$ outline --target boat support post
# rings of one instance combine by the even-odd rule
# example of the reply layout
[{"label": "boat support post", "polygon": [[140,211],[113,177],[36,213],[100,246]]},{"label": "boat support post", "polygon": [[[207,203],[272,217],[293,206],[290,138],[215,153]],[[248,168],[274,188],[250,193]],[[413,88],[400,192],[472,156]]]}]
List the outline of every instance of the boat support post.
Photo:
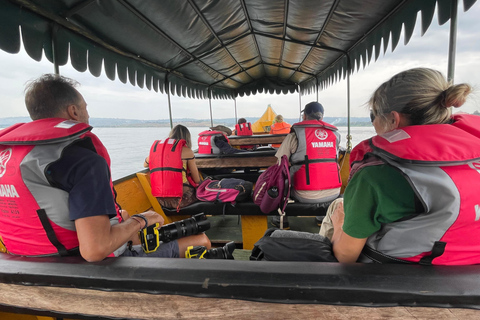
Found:
[{"label": "boat support post", "polygon": [[234,103],[235,117],[235,125],[237,122],[237,110],[236,97],[234,97]]},{"label": "boat support post", "polygon": [[55,43],[56,39],[56,35],[58,30],[58,25],[56,24],[54,24],[52,31],[52,39],[51,43],[52,49],[52,57],[54,68],[54,72],[56,75],[60,75],[58,62],[57,55],[57,48]]},{"label": "boat support post", "polygon": [[301,96],[301,92],[300,85],[298,85],[299,99],[299,121],[302,121],[301,111],[302,109]]},{"label": "boat support post", "polygon": [[168,77],[169,73],[166,73],[165,82],[166,89],[167,93],[168,101],[169,112],[170,126],[172,130],[173,128],[173,122],[172,117],[171,104],[170,89],[170,84],[168,80]]},{"label": "boat support post", "polygon": [[350,95],[350,77],[351,67],[350,58],[348,54],[347,55],[347,106],[347,142],[346,149],[347,147],[347,152],[350,152],[352,149],[352,140],[351,131],[350,124],[351,126],[350,120],[351,122],[350,107],[351,103],[350,102],[351,98]]},{"label": "boat support post", "polygon": [[456,47],[457,25],[458,4],[458,0],[451,0],[451,9],[450,28],[449,41],[448,64],[448,72],[447,77],[448,81],[452,83],[454,82],[455,64]]},{"label": "boat support post", "polygon": [[209,102],[210,114],[211,127],[215,126],[213,124],[212,104],[211,106],[211,90],[209,86],[207,89]]}]

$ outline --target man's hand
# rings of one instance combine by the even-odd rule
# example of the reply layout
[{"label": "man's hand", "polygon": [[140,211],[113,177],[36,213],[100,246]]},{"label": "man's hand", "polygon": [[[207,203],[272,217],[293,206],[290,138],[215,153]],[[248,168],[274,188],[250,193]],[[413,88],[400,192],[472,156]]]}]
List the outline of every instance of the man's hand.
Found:
[{"label": "man's hand", "polygon": [[[129,241],[132,240],[136,244],[140,243],[138,235],[138,231],[143,228],[145,223],[136,219],[131,219],[126,211],[122,210],[121,215],[124,220],[122,223],[111,226],[110,221],[107,215],[103,215],[87,217],[75,220],[75,224],[80,247],[80,252],[83,258],[88,261],[100,261]],[[152,225],[158,223],[163,227],[164,221],[162,216],[153,211],[148,211],[141,214],[148,220],[148,225]]]}]

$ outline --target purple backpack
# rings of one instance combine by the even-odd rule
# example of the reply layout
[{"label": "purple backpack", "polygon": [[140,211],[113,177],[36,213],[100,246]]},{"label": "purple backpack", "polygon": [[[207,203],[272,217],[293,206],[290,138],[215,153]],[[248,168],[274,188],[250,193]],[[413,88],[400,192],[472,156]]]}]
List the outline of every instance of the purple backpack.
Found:
[{"label": "purple backpack", "polygon": [[283,213],[287,204],[288,197],[290,196],[290,191],[291,181],[289,171],[289,164],[287,156],[283,154],[280,164],[274,165],[270,167],[261,174],[257,180],[253,196],[254,203],[260,206],[261,211],[264,213],[269,213],[279,208]]},{"label": "purple backpack", "polygon": [[253,189],[253,183],[245,180],[233,178],[226,178],[219,180],[213,180],[208,176],[198,187],[196,191],[196,196],[200,201],[211,202],[228,202],[232,203],[244,201],[250,197]]}]

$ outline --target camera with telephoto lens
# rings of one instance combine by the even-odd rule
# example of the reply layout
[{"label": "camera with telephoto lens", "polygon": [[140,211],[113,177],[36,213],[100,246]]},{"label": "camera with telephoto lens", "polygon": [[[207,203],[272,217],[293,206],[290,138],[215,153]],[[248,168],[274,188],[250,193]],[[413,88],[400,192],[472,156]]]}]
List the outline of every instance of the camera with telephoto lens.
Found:
[{"label": "camera with telephoto lens", "polygon": [[160,241],[165,243],[180,238],[198,234],[207,230],[210,228],[210,223],[203,212],[190,218],[167,224],[158,229],[159,224],[157,223],[144,229],[139,232],[142,247],[144,252],[148,253],[156,251],[160,245]]},{"label": "camera with telephoto lens", "polygon": [[233,253],[235,249],[235,244],[233,241],[228,243],[224,247],[218,248],[214,248],[207,250],[205,246],[192,246],[188,247],[184,257],[194,259],[227,259],[234,260]]}]

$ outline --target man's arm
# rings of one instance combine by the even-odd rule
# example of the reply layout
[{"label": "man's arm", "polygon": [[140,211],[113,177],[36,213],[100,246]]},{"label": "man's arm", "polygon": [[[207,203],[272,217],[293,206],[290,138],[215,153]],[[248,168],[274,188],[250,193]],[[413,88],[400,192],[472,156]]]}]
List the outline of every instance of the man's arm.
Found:
[{"label": "man's arm", "polygon": [[[146,225],[142,218],[131,218],[119,224],[111,226],[108,215],[99,215],[86,217],[75,220],[75,225],[77,230],[77,234],[79,242],[80,252],[83,258],[90,262],[101,261],[117,249],[127,242],[134,239],[137,235],[138,231]],[[163,217],[153,211],[148,211],[141,214],[146,217],[149,225],[157,223],[161,226],[164,222]]]}]

